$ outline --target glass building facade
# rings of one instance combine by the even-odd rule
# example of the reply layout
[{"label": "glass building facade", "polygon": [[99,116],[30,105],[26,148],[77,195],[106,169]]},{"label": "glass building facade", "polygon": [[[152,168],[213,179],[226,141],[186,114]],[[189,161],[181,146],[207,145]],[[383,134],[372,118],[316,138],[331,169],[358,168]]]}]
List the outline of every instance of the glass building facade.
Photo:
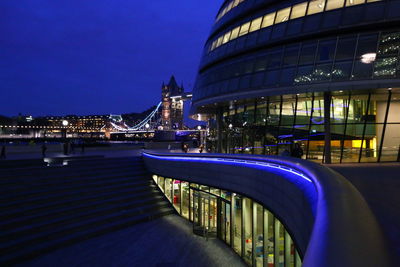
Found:
[{"label": "glass building facade", "polygon": [[210,128],[208,146],[214,152],[274,155],[285,155],[285,151],[292,151],[295,143],[299,144],[303,151],[302,158],[327,163],[400,161],[400,1],[394,0],[370,1],[339,1],[335,0],[291,1],[246,0],[230,7],[232,0],[224,3],[205,47],[194,90],[192,113],[208,119]]},{"label": "glass building facade", "polygon": [[282,223],[266,208],[254,200],[233,192],[185,181],[153,175],[153,180],[171,203],[179,214],[193,223],[193,231],[200,235],[219,238],[229,246],[250,266],[278,267],[294,267],[301,266],[302,262],[294,242]]}]

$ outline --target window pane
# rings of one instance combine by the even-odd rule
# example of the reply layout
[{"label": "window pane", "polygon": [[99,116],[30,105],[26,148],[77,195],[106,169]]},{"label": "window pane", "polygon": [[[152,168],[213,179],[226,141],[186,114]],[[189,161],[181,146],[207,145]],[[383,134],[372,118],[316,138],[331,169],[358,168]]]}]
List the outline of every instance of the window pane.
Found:
[{"label": "window pane", "polygon": [[291,8],[289,7],[290,8],[286,8],[278,11],[277,14],[275,21],[275,25],[276,24],[287,21],[289,19],[290,11]]},{"label": "window pane", "polygon": [[339,80],[348,79],[350,76],[352,66],[352,62],[343,62],[341,63],[335,63],[335,65],[332,72],[332,79],[335,80]]},{"label": "window pane", "polygon": [[299,64],[302,64],[313,63],[314,61],[316,49],[316,43],[312,43],[314,44],[303,44],[300,55]]},{"label": "window pane", "polygon": [[240,256],[242,252],[242,237],[241,233],[242,229],[242,200],[240,196],[236,195],[233,196],[234,214],[233,218],[234,220],[234,226],[233,231],[234,229],[233,237],[234,249]]},{"label": "window pane", "polygon": [[227,43],[229,40],[229,39],[231,32],[227,32],[223,37],[223,44]]},{"label": "window pane", "polygon": [[325,4],[325,0],[313,0],[309,2],[309,5],[307,15],[310,15],[318,13],[323,12]]},{"label": "window pane", "polygon": [[255,249],[254,247],[255,255],[255,266],[260,267],[264,266],[263,265],[263,257],[264,253],[263,242],[264,238],[263,223],[263,207],[259,204],[253,202],[253,223],[254,227],[253,229],[255,240],[254,239]]},{"label": "window pane", "polygon": [[398,55],[399,50],[400,46],[400,33],[398,32],[394,33],[382,34],[378,50],[378,55]]},{"label": "window pane", "polygon": [[285,48],[285,53],[283,63],[284,66],[294,65],[297,64],[299,51],[299,45],[294,45],[296,46],[290,46]]},{"label": "window pane", "polygon": [[333,59],[335,53],[336,45],[336,39],[332,40],[324,41],[322,41],[319,43],[316,61],[328,61],[333,60]]},{"label": "window pane", "polygon": [[264,16],[262,24],[262,28],[263,28],[273,25],[275,17],[275,12],[268,14]]},{"label": "window pane", "polygon": [[239,36],[242,36],[248,33],[249,32],[250,22],[246,22],[248,23],[243,24],[240,29]]},{"label": "window pane", "polygon": [[254,19],[251,23],[250,32],[256,31],[260,29],[262,20],[262,17],[258,17],[260,18]]},{"label": "window pane", "polygon": [[346,0],[346,6],[350,6],[357,5],[365,3],[365,0]]},{"label": "window pane", "polygon": [[293,6],[292,11],[290,18],[290,19],[294,19],[299,18],[305,16],[306,11],[307,7],[307,2],[299,4]]},{"label": "window pane", "polygon": [[336,53],[336,60],[351,59],[353,59],[357,41],[355,37],[351,38],[345,38],[341,37],[343,38],[339,38],[339,40]]},{"label": "window pane", "polygon": [[374,76],[377,77],[388,77],[395,76],[396,74],[396,67],[398,62],[398,58],[396,57],[387,57],[385,58],[380,58],[376,60],[374,67]]},{"label": "window pane", "polygon": [[235,28],[232,30],[232,32],[230,38],[230,40],[236,39],[238,36],[240,28],[240,26]]},{"label": "window pane", "polygon": [[360,36],[358,43],[357,51],[356,56],[357,58],[361,58],[363,56],[370,54],[374,54],[376,53],[377,43],[377,35],[368,35],[366,36]]},{"label": "window pane", "polygon": [[327,3],[326,11],[327,10],[331,10],[335,9],[342,8],[344,4],[344,0],[328,0]]},{"label": "window pane", "polygon": [[265,258],[266,262],[265,266],[274,266],[275,259],[274,254],[275,250],[274,225],[274,218],[273,214],[265,209],[264,210],[264,236],[265,250],[264,254],[267,256]]},{"label": "window pane", "polygon": [[251,200],[247,198],[243,198],[243,214],[244,240],[244,245],[245,243],[244,252],[244,258],[246,262],[250,265],[252,264],[252,250],[253,252],[252,243],[253,237],[252,228],[253,230],[252,221],[253,212],[252,207],[252,202]]},{"label": "window pane", "polygon": [[280,67],[282,58],[282,50],[274,51],[269,55],[268,68],[268,69]]}]

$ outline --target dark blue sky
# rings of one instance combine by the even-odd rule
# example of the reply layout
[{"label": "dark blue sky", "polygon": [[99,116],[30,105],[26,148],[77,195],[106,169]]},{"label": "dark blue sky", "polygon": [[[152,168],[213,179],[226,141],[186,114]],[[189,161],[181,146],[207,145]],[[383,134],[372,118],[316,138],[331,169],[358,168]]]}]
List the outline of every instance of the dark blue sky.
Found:
[{"label": "dark blue sky", "polygon": [[1,0],[0,5],[0,114],[13,116],[21,113],[34,115],[99,114],[139,112],[158,102],[160,98],[160,88],[162,81],[168,82],[170,75],[174,74],[179,84],[183,82],[186,89],[191,88],[194,82],[203,46],[222,0],[152,0],[148,1],[136,0]]}]

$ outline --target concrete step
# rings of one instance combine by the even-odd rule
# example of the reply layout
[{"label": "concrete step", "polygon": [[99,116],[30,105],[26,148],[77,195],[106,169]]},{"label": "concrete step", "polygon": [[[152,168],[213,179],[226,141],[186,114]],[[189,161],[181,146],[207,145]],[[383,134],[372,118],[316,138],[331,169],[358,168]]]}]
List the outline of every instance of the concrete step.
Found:
[{"label": "concrete step", "polygon": [[33,205],[37,203],[50,202],[56,201],[62,199],[70,199],[76,197],[86,196],[93,195],[104,192],[110,192],[114,190],[117,190],[129,188],[133,188],[144,191],[148,189],[148,182],[144,180],[144,181],[135,182],[135,181],[116,182],[104,183],[91,188],[83,188],[73,191],[69,190],[59,189],[47,192],[47,194],[42,193],[38,193],[30,195],[29,194],[12,197],[3,200],[0,206],[0,210],[5,210],[10,208],[14,208],[24,205],[25,203],[29,203],[29,205]]},{"label": "concrete step", "polygon": [[136,200],[153,198],[160,200],[162,196],[160,192],[156,190],[140,192],[134,192],[130,191],[124,194],[119,193],[110,195],[102,196],[90,199],[81,199],[74,201],[59,203],[25,211],[11,214],[6,214],[0,218],[0,228],[5,231],[8,229],[12,229],[20,226],[33,224],[33,223],[41,221],[77,213],[82,212],[89,211],[96,208],[110,205],[131,202]]},{"label": "concrete step", "polygon": [[46,200],[35,203],[30,202],[29,205],[26,203],[21,203],[20,206],[13,206],[7,210],[1,208],[0,223],[13,220],[27,216],[31,216],[40,215],[56,209],[62,210],[64,209],[82,205],[82,203],[89,203],[101,201],[101,200],[106,201],[109,199],[120,197],[125,197],[133,195],[137,195],[154,193],[157,189],[154,187],[150,187],[150,189],[146,186],[136,188],[126,188],[124,187],[119,190],[115,190],[98,193],[82,196],[81,195],[58,199],[51,201]]},{"label": "concrete step", "polygon": [[6,255],[0,259],[0,263],[4,266],[14,265],[22,263],[58,249],[68,246],[102,235],[124,229],[139,223],[149,221],[164,216],[172,214],[175,212],[172,207],[164,207],[154,211],[149,211],[148,213],[136,214],[137,215],[127,214],[116,218],[110,219],[100,224],[95,224],[96,227],[92,227],[92,225],[86,226],[87,230],[85,231],[79,229],[72,233],[64,232],[62,236],[58,233],[51,237],[48,242],[44,242],[37,245],[36,241],[25,244],[24,248],[19,249],[16,247],[12,249],[8,249],[6,254],[3,254],[3,251],[0,251],[1,254]]}]

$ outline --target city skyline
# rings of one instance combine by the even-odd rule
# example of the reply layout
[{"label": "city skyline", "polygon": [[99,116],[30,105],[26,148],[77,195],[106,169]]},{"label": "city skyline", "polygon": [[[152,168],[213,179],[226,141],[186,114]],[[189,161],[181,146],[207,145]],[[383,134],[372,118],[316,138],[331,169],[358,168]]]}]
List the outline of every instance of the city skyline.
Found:
[{"label": "city skyline", "polygon": [[[148,3],[113,1],[80,2],[74,0],[67,3],[56,3],[45,0],[40,2],[18,1],[20,2],[7,1],[0,4],[3,14],[0,20],[0,31],[4,37],[0,42],[0,78],[3,97],[1,115],[14,116],[20,113],[36,116],[78,114],[76,115],[141,112],[158,103],[160,99],[160,87],[163,81],[168,82],[170,75],[175,75],[179,84],[183,83],[186,91],[192,90],[200,58],[200,52],[210,28],[210,24],[220,3],[212,1],[155,1]],[[179,17],[175,14],[186,14]]]}]

